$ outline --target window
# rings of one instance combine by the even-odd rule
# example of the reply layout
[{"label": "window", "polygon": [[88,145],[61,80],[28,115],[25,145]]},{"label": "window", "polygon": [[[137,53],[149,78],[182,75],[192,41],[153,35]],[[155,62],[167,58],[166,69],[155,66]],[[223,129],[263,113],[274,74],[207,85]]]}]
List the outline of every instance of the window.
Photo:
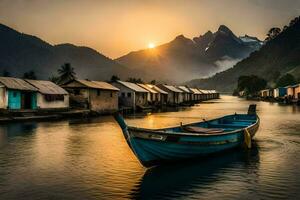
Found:
[{"label": "window", "polygon": [[111,92],[110,95],[110,97],[113,97],[113,92]]},{"label": "window", "polygon": [[100,96],[101,93],[100,90],[97,90],[97,96]]},{"label": "window", "polygon": [[131,98],[131,93],[127,93],[127,97],[130,98]]},{"label": "window", "polygon": [[49,102],[54,101],[64,101],[64,95],[60,94],[45,94],[44,96],[45,100]]},{"label": "window", "polygon": [[125,97],[125,93],[123,91],[121,94],[122,97]]},{"label": "window", "polygon": [[75,89],[74,92],[75,95],[80,95],[80,90],[79,89]]}]

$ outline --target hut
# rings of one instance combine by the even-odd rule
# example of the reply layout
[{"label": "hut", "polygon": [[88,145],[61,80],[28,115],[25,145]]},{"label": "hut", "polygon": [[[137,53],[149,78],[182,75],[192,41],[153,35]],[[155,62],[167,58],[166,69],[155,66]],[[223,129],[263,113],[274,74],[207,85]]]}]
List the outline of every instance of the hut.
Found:
[{"label": "hut", "polygon": [[201,100],[209,100],[210,98],[210,94],[208,90],[199,89],[202,94],[201,96]]},{"label": "hut", "polygon": [[155,85],[151,84],[146,84],[148,87],[158,92],[158,95],[159,105],[166,105],[167,103],[168,97],[168,93]]},{"label": "hut", "polygon": [[209,99],[213,99],[213,92],[211,90],[207,90],[209,98]]},{"label": "hut", "polygon": [[238,94],[239,97],[244,97],[245,95],[245,91],[243,90],[241,91],[239,91]]},{"label": "hut", "polygon": [[172,106],[173,105],[177,105],[183,102],[183,100],[182,91],[173,86],[169,85],[161,84],[157,86],[168,93],[168,95],[167,104]]},{"label": "hut", "polygon": [[120,90],[119,97],[119,104],[123,107],[127,107],[134,110],[147,108],[148,104],[147,96],[149,92],[145,89],[141,87],[134,83],[122,81],[117,81],[113,83],[112,84]]},{"label": "hut", "polygon": [[269,89],[269,97],[274,97],[274,89]]},{"label": "hut", "polygon": [[294,91],[295,99],[300,100],[300,84],[296,84],[298,85],[294,85]]},{"label": "hut", "polygon": [[287,94],[288,98],[298,100],[300,99],[300,84],[298,84],[294,85],[285,87],[287,88]]},{"label": "hut", "polygon": [[193,93],[188,87],[184,86],[177,86],[178,89],[182,91],[183,98],[183,102],[188,102],[192,101],[192,95]]},{"label": "hut", "polygon": [[192,97],[192,101],[195,102],[199,102],[201,99],[201,93],[198,89],[194,88],[188,88],[193,92]]},{"label": "hut", "polygon": [[213,99],[213,95],[211,91],[212,90],[206,90],[207,92],[208,97],[209,101],[211,99]]},{"label": "hut", "polygon": [[8,77],[0,77],[0,108],[2,109],[17,110],[21,110],[28,109],[33,110],[37,109],[37,91],[39,90],[24,80],[23,79]]},{"label": "hut", "polygon": [[285,97],[285,96],[287,93],[287,88],[283,87],[277,87],[279,88],[276,88],[273,90],[273,94],[274,98],[281,98]]},{"label": "hut", "polygon": [[216,99],[217,98],[216,95],[216,91],[214,90],[209,90],[210,95],[210,99]]},{"label": "hut", "polygon": [[213,95],[213,96],[214,99],[218,99],[220,95],[218,94],[220,93],[215,90],[211,90],[211,92]]},{"label": "hut", "polygon": [[270,96],[269,91],[271,90],[267,89],[263,89],[265,90],[261,90],[260,93],[260,97],[265,98],[269,97]]},{"label": "hut", "polygon": [[101,113],[111,113],[118,110],[118,95],[119,89],[110,84],[106,82],[86,80],[82,80],[76,79],[77,80],[72,80],[61,86],[68,91],[70,95],[70,103],[71,107],[84,108]]},{"label": "hut", "polygon": [[27,80],[25,81],[29,83],[38,89],[37,96],[37,107],[40,109],[65,109],[69,108],[69,96],[68,92],[59,86],[54,83],[50,81],[40,80]]},{"label": "hut", "polygon": [[146,84],[138,83],[137,85],[144,89],[148,91],[147,95],[147,99],[149,104],[154,105],[158,104],[160,100],[159,99],[159,94],[158,92],[147,85]]}]

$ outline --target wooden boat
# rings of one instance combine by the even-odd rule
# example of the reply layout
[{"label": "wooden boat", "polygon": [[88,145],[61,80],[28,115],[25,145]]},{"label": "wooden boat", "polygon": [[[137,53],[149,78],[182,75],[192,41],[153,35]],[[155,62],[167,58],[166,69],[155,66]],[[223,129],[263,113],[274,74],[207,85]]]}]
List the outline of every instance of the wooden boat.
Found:
[{"label": "wooden boat", "polygon": [[208,155],[241,146],[245,146],[251,149],[251,141],[259,127],[259,118],[256,113],[256,105],[250,105],[247,114],[234,114],[211,120],[187,124],[168,128],[156,129],[147,129],[128,126],[120,114],[116,114],[115,118],[121,128],[125,138],[129,146],[144,167],[148,167],[159,164],[164,162],[178,160],[194,158]]}]

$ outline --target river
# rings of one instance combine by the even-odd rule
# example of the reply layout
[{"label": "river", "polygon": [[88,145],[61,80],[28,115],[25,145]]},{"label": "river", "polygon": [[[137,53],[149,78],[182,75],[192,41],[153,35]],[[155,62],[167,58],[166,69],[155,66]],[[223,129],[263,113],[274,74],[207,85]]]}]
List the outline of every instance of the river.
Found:
[{"label": "river", "polygon": [[119,127],[111,116],[82,120],[69,120],[50,122],[29,122],[4,124],[0,126],[0,199],[148,199],[294,199],[300,198],[300,107],[266,102],[254,102],[229,96],[222,96],[221,99],[209,101],[189,108],[184,108],[171,112],[140,114],[126,117],[128,124],[141,127],[156,128],[206,119],[210,119],[228,114],[246,112],[250,103],[256,103],[261,124],[255,138],[254,147],[250,150],[241,149],[202,159],[157,167],[149,169],[142,167],[127,145]]}]

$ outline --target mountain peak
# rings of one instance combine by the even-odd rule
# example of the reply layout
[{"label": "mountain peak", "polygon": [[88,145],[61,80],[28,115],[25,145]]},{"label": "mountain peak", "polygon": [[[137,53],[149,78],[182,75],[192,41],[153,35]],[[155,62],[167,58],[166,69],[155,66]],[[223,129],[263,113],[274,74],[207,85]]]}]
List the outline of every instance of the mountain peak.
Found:
[{"label": "mountain peak", "polygon": [[177,36],[176,37],[172,42],[172,43],[185,44],[193,44],[193,41],[191,39],[187,38],[182,34]]},{"label": "mountain peak", "polygon": [[233,33],[232,32],[228,27],[224,25],[220,25],[217,32],[229,33]]},{"label": "mountain peak", "polygon": [[176,36],[174,40],[187,40],[189,38],[186,38],[183,34],[179,34],[181,35]]},{"label": "mountain peak", "polygon": [[210,30],[208,31],[203,35],[204,37],[209,36],[209,37],[213,35],[213,34]]}]

